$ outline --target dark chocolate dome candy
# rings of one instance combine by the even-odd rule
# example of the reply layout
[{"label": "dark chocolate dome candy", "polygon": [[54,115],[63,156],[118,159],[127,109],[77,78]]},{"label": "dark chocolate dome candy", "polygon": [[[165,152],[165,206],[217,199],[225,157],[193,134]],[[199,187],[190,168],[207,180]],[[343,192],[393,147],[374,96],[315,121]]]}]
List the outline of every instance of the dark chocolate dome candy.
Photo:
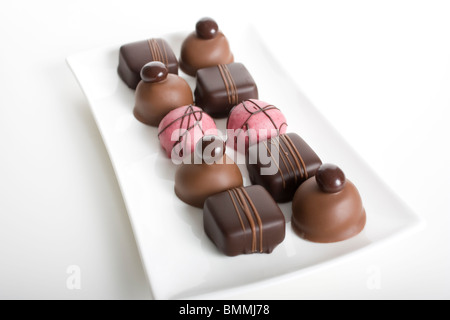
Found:
[{"label": "dark chocolate dome candy", "polygon": [[165,65],[164,63],[158,61],[155,61],[148,63],[142,68],[141,73],[141,77],[144,82],[149,83],[160,82],[166,79],[168,74],[168,69]]},{"label": "dark chocolate dome candy", "polygon": [[325,164],[318,169],[316,176],[309,179],[298,188],[294,196],[292,204],[292,226],[294,230],[300,237],[313,242],[324,243],[331,243],[345,240],[355,236],[361,232],[365,226],[366,222],[366,214],[361,197],[355,185],[344,176],[342,170],[333,165]]},{"label": "dark chocolate dome candy", "polygon": [[212,39],[216,36],[219,29],[217,24],[216,21],[211,18],[207,17],[206,17],[199,20],[196,25],[196,32],[198,37],[204,39]]},{"label": "dark chocolate dome candy", "polygon": [[182,71],[191,76],[196,76],[197,70],[222,64],[229,64],[234,62],[234,57],[230,49],[229,43],[226,37],[218,28],[217,23],[213,20],[209,18],[204,18],[197,22],[196,30],[190,33],[183,42],[182,44],[179,62]]}]

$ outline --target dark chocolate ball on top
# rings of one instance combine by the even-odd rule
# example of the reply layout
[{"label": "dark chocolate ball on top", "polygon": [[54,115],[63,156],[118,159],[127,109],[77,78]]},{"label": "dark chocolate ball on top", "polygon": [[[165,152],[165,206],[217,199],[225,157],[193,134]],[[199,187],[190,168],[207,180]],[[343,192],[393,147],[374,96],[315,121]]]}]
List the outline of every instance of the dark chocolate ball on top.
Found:
[{"label": "dark chocolate ball on top", "polygon": [[144,82],[148,83],[152,83],[164,81],[167,77],[168,73],[168,69],[165,65],[164,63],[157,61],[152,61],[154,62],[147,63],[142,69],[140,75],[141,73],[141,78]]},{"label": "dark chocolate ball on top", "polygon": [[198,37],[204,39],[212,39],[216,36],[219,29],[218,26],[217,22],[211,18],[207,17],[206,17],[199,20],[196,25],[196,32]]},{"label": "dark chocolate ball on top", "polygon": [[344,187],[346,182],[346,178],[344,172],[337,166],[333,164],[323,164],[316,173],[316,180],[319,187],[323,192],[330,193],[335,193],[341,191]]}]

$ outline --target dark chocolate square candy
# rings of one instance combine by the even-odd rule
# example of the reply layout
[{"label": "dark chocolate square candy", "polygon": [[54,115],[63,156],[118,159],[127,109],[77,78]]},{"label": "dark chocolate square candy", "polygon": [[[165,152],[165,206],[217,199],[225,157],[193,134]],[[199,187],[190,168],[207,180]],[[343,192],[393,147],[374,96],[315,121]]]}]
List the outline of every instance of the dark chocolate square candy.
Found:
[{"label": "dark chocolate square candy", "polygon": [[204,225],[205,232],[218,249],[228,256],[234,256],[242,254],[261,253],[270,253],[285,239],[285,219],[283,214],[277,204],[264,188],[260,186],[251,186],[232,189],[212,196],[206,200],[203,211]]},{"label": "dark chocolate square candy", "polygon": [[164,39],[156,38],[130,43],[121,46],[119,53],[119,58],[118,73],[121,78],[127,85],[130,89],[136,89],[137,86],[141,79],[140,74],[142,67],[146,64],[153,61],[159,61],[164,63],[168,69],[169,73],[178,74],[178,61],[171,47]]},{"label": "dark chocolate square candy", "polygon": [[232,63],[227,65],[223,64],[198,70],[197,73],[196,88],[194,92],[195,100],[196,105],[204,109],[211,116],[217,118],[222,118],[227,117],[231,109],[242,101],[249,99],[258,99],[258,91],[256,83],[247,69],[242,63]]},{"label": "dark chocolate square candy", "polygon": [[266,188],[275,200],[280,203],[291,201],[298,187],[306,180],[314,175],[322,163],[322,161],[310,146],[298,135],[294,133],[287,133],[261,142],[250,147],[246,157],[247,167],[252,184],[257,184]]}]

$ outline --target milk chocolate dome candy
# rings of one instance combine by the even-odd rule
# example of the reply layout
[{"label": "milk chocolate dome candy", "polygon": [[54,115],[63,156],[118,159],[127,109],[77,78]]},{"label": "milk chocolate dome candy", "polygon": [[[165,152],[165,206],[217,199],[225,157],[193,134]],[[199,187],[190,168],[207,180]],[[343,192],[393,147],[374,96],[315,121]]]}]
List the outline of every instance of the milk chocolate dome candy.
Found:
[{"label": "milk chocolate dome candy", "polygon": [[292,220],[292,226],[294,230],[300,237],[313,242],[326,243],[336,242],[345,240],[357,235],[363,230],[366,222],[366,215],[359,192],[353,183],[347,179],[341,169],[334,165],[330,164],[324,164],[317,171],[315,177],[310,178],[299,187],[294,196],[292,206],[293,213]]},{"label": "milk chocolate dome candy", "polygon": [[205,201],[210,196],[227,190],[243,186],[243,179],[239,167],[225,153],[226,150],[224,141],[219,136],[205,136],[196,144],[195,151],[191,156],[191,163],[187,164],[181,164],[178,168],[175,175],[175,193],[182,201],[188,204],[202,209]]},{"label": "milk chocolate dome candy", "polygon": [[135,97],[135,103],[134,114],[137,119],[143,123],[148,125],[157,127],[163,118],[172,110],[182,106],[193,104],[193,98],[192,91],[188,83],[182,78],[177,75],[169,73],[167,68],[162,62],[154,61],[145,65],[141,71],[141,80],[136,88]]},{"label": "milk chocolate dome candy", "polygon": [[234,62],[234,58],[227,39],[220,30],[216,22],[210,18],[203,18],[197,22],[195,31],[189,34],[182,44],[179,64],[182,71],[189,75],[194,76],[196,75],[197,70],[222,64],[228,64]]}]

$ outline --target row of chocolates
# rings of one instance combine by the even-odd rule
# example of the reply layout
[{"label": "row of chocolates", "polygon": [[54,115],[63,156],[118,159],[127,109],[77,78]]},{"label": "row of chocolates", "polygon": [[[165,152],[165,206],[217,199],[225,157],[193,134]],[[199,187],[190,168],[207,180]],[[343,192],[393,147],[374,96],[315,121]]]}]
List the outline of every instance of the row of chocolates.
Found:
[{"label": "row of chocolates", "polygon": [[[177,167],[175,178],[175,193],[183,202],[196,207],[203,208],[204,228],[207,235],[222,252],[230,256],[253,253],[269,253],[285,239],[285,218],[277,203],[292,201],[292,227],[299,236],[310,241],[327,243],[345,240],[358,234],[365,226],[366,216],[360,195],[354,184],[347,179],[341,169],[334,165],[324,164],[311,147],[296,133],[286,133],[287,121],[280,109],[259,99],[256,83],[243,64],[235,62],[228,41],[212,18],[204,18],[197,22],[196,29],[183,41],[179,61],[165,39],[151,39],[121,46],[118,71],[120,77],[135,93],[134,115],[141,122],[158,128],[158,138],[168,158],[186,160]],[[244,153],[247,168],[252,185],[244,188],[241,170],[226,153],[227,146]],[[227,130],[234,133],[231,138],[228,134],[226,141],[219,137],[214,118],[227,118]],[[178,66],[185,73],[196,78],[196,86],[194,94],[186,81],[178,75]]]}]

